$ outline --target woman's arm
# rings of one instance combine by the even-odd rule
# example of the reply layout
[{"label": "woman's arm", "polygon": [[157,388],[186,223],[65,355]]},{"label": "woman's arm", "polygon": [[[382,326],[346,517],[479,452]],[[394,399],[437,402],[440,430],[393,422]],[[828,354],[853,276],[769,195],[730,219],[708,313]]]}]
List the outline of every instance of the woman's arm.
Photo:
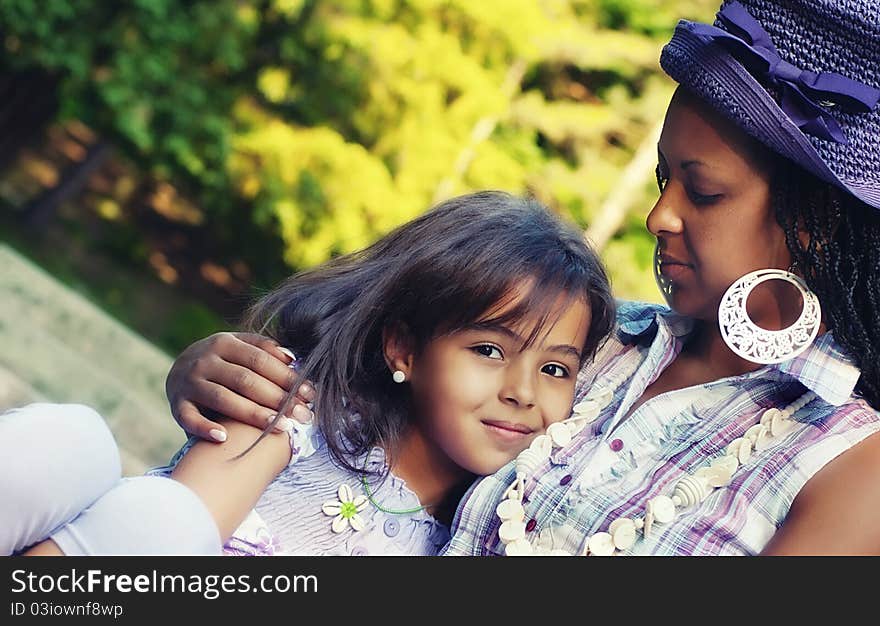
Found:
[{"label": "woman's arm", "polygon": [[880,555],[880,432],[868,437],[830,462],[812,477],[797,496],[783,525],[775,534],[762,553],[766,555]]},{"label": "woman's arm", "polygon": [[199,441],[182,457],[170,476],[192,489],[204,502],[217,524],[223,543],[227,540],[252,509],[267,486],[286,466],[292,454],[287,433],[270,433],[242,458],[234,458],[249,447],[261,435],[261,430],[239,422],[229,421],[225,423],[228,439],[221,444]]}]

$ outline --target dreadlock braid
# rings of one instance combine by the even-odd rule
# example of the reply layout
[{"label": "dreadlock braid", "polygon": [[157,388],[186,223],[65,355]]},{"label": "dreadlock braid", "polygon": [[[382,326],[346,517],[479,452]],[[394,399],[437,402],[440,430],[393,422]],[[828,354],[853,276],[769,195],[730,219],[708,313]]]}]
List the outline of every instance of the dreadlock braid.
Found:
[{"label": "dreadlock braid", "polygon": [[[828,330],[833,331],[836,340],[854,360],[862,373],[855,390],[875,409],[880,408],[880,291],[880,211],[787,163],[774,177],[773,198],[777,221],[785,231],[786,241],[795,263],[810,288],[819,297]],[[800,232],[809,236],[806,245],[800,240]]]}]

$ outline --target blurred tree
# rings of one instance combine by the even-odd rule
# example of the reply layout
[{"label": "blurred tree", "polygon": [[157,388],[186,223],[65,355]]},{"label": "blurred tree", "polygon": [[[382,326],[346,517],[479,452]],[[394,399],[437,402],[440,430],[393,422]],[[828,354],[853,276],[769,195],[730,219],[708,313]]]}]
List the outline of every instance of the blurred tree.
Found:
[{"label": "blurred tree", "polygon": [[[442,197],[484,187],[531,193],[586,228],[604,211],[615,211],[602,238],[618,296],[657,298],[650,277],[650,239],[643,230],[643,218],[653,194],[644,138],[656,129],[673,87],[657,67],[658,52],[679,17],[709,20],[718,0],[136,0],[130,2],[5,0],[0,6],[0,25],[6,70],[44,70],[59,86],[61,117],[80,119],[151,172],[188,196],[220,235],[257,254],[280,237],[288,267],[299,269],[365,245]],[[635,187],[631,194],[613,196],[621,183]]]}]

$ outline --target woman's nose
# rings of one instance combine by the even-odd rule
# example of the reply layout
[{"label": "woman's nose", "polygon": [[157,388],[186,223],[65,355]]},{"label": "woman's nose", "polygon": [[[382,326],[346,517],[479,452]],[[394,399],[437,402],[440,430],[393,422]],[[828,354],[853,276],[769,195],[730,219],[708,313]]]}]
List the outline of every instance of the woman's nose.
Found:
[{"label": "woman's nose", "polygon": [[646,227],[656,238],[665,234],[680,234],[683,229],[683,222],[679,208],[681,204],[681,200],[675,192],[675,183],[669,181],[646,219]]}]

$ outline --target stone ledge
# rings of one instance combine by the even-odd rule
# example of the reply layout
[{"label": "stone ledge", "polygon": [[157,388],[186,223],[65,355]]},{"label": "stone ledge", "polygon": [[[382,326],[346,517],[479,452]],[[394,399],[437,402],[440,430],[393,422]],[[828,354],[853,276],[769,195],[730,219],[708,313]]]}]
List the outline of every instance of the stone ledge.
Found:
[{"label": "stone ledge", "polygon": [[186,438],[172,418],[164,396],[164,380],[172,361],[170,357],[105,313],[82,296],[61,283],[5,245],[0,243],[0,292],[3,296],[0,311],[0,410],[38,400],[57,402],[79,402],[93,407],[105,417],[121,449],[125,474],[140,474],[148,467],[165,463]]}]

